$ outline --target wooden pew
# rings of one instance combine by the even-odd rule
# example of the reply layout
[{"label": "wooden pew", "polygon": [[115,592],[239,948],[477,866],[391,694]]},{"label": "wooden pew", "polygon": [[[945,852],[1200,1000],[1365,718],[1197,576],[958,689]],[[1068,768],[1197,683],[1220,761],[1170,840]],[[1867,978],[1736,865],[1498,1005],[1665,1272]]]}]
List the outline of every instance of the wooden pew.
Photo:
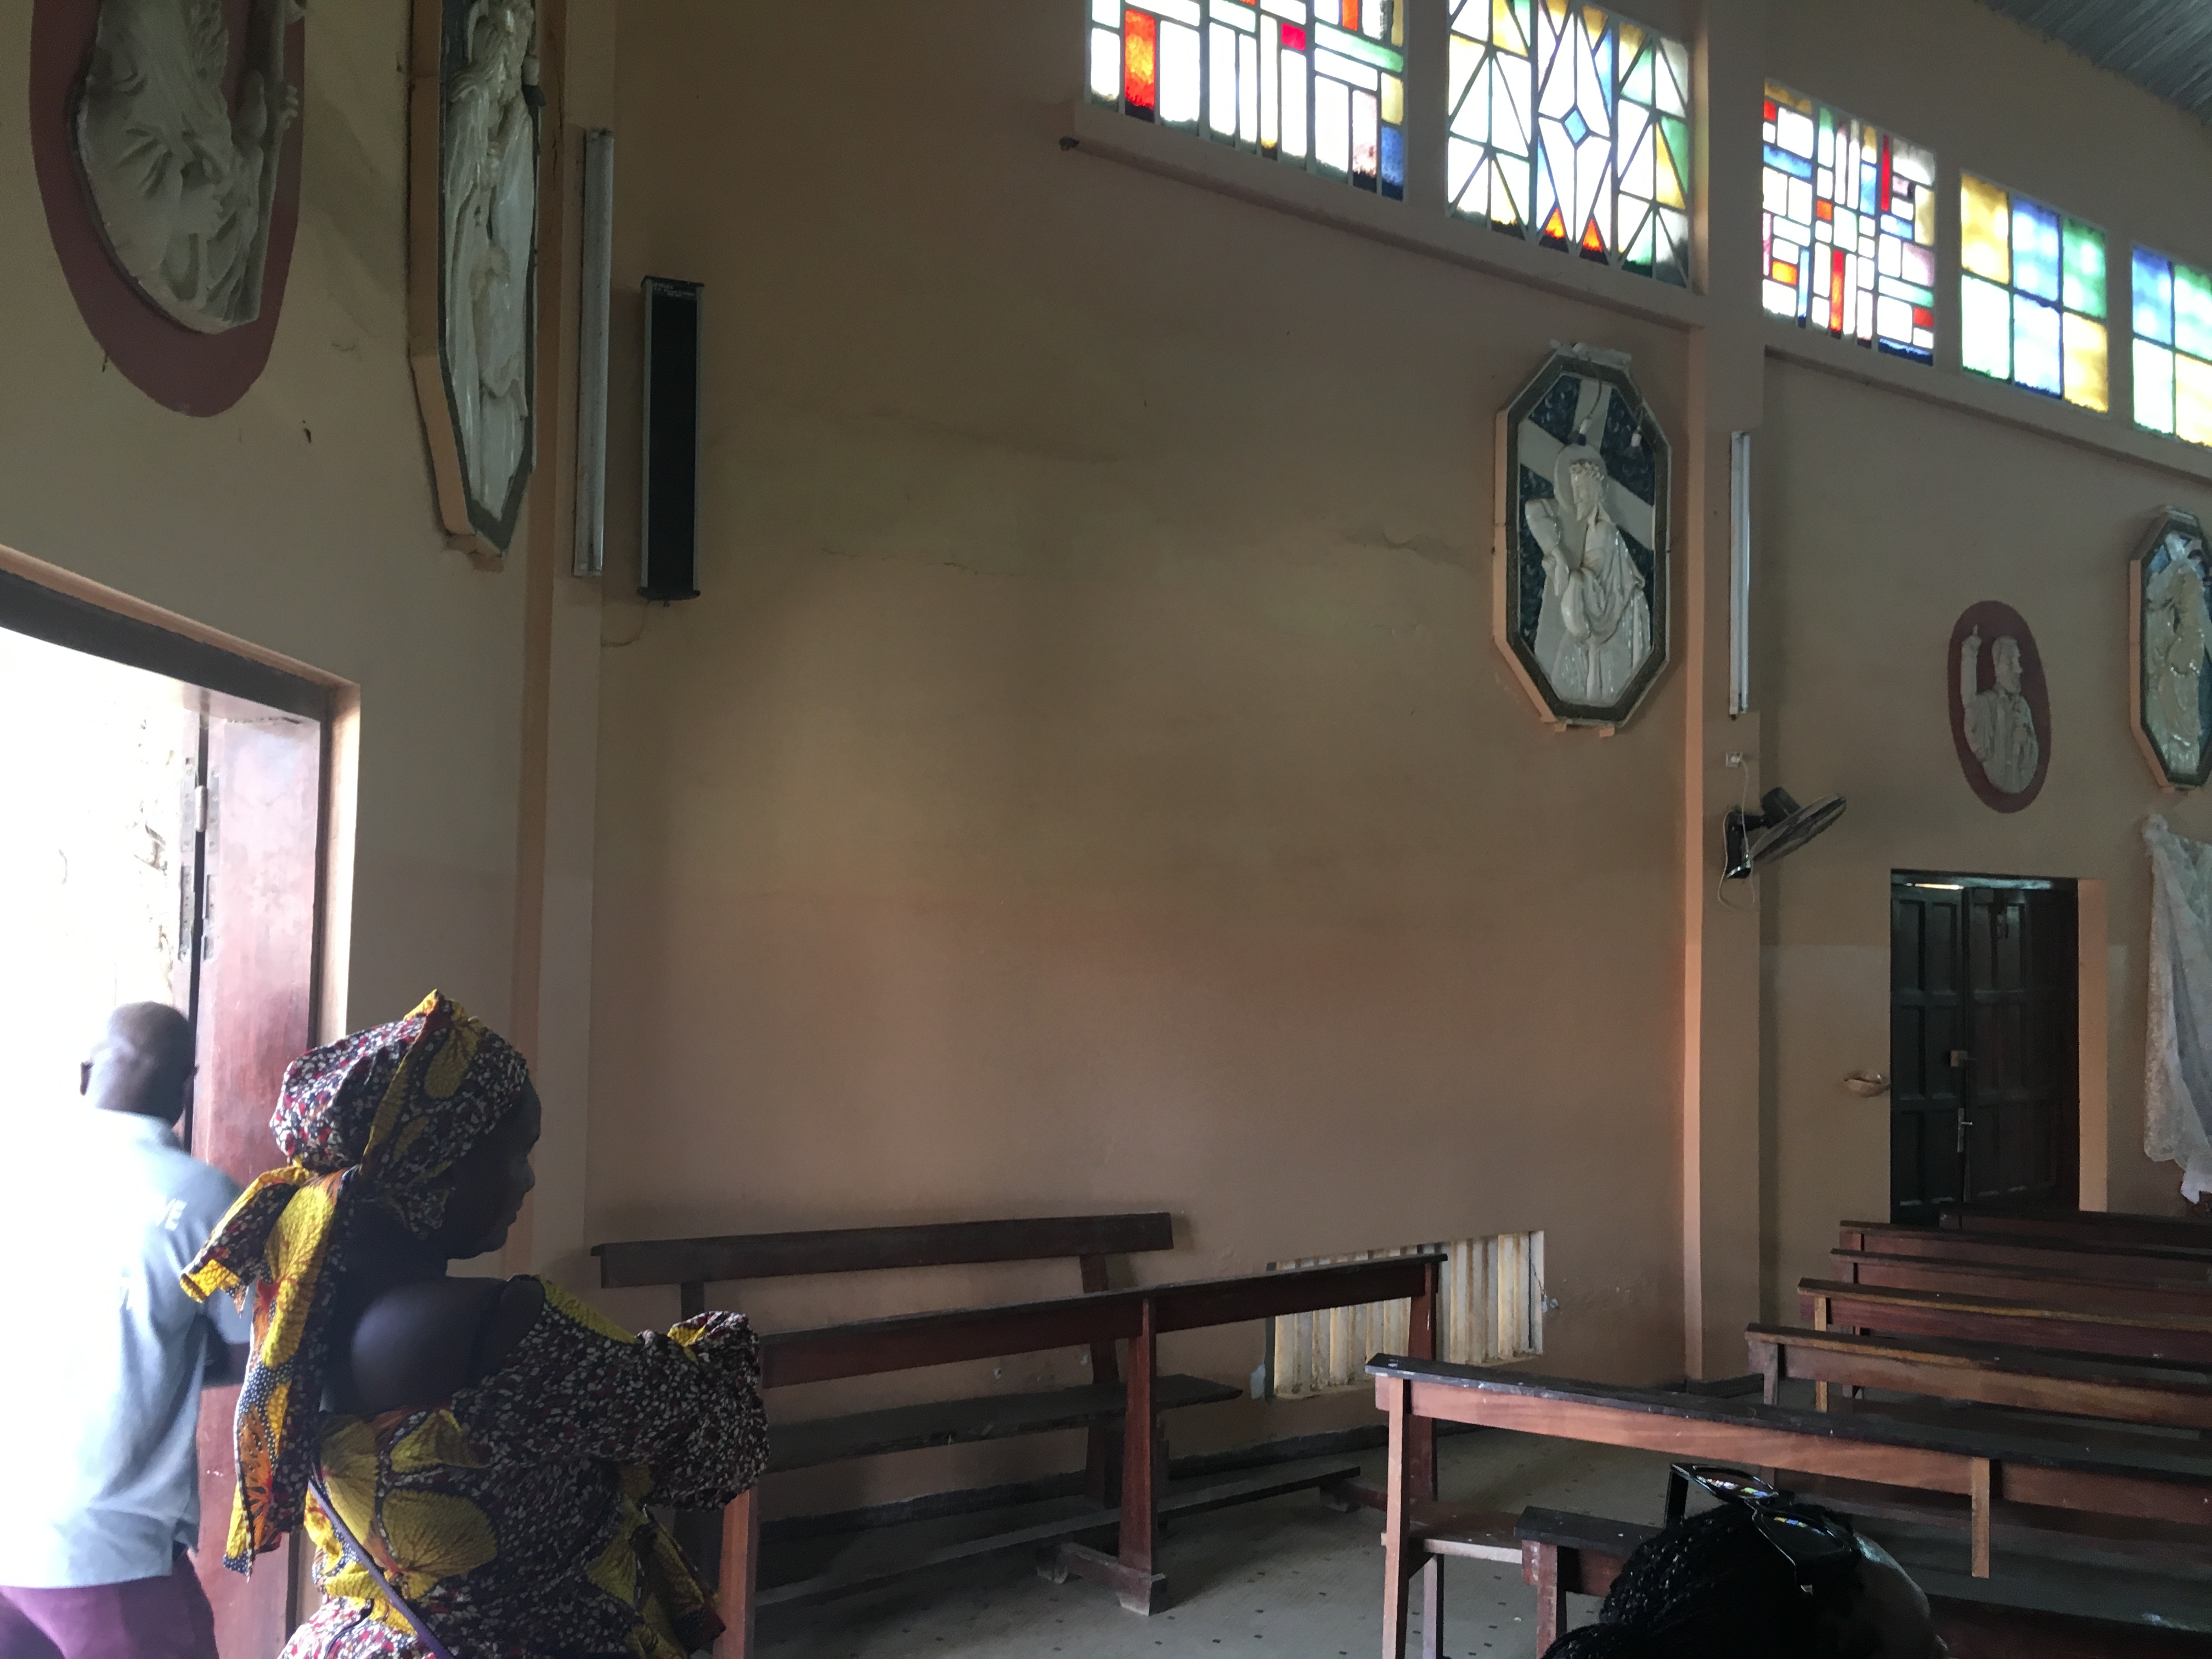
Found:
[{"label": "wooden pew", "polygon": [[[1056,1545],[1052,1571],[1103,1582],[1133,1611],[1151,1612],[1164,1578],[1155,1568],[1158,1519],[1350,1480],[1357,1464],[1287,1475],[1261,1473],[1167,1498],[1161,1491],[1166,1458],[1160,1413],[1200,1389],[1203,1398],[1232,1398],[1242,1390],[1158,1372],[1156,1340],[1174,1332],[1376,1301],[1409,1300],[1409,1343],[1433,1353],[1440,1255],[1423,1255],[1218,1279],[1092,1292],[1042,1301],[939,1310],[762,1335],[763,1387],[770,1389],[1073,1346],[1111,1354],[1115,1341],[1127,1342],[1127,1382],[1106,1384],[1107,1396],[1084,1401],[1100,1384],[1051,1395],[947,1401],[799,1425],[771,1433],[770,1468],[890,1450],[1075,1425],[1094,1407],[1110,1406],[1120,1413],[1121,1458],[1119,1501],[1064,1520],[963,1543],[894,1566],[830,1574],[763,1591],[757,1585],[760,1520],[757,1490],[739,1495],[721,1516],[720,1601],[728,1632],[717,1645],[718,1659],[750,1659],[759,1609],[848,1591],[908,1571],[1018,1547]],[[1417,1447],[1415,1486],[1427,1496],[1435,1492],[1433,1440]],[[643,1267],[617,1254],[619,1272],[665,1272],[701,1260],[672,1253]],[[1118,1541],[1113,1554],[1075,1541],[1085,1534],[1113,1532]]]},{"label": "wooden pew", "polygon": [[2047,1302],[2050,1305],[2130,1312],[2155,1316],[2169,1314],[2212,1314],[2212,1284],[2130,1279],[2107,1279],[2021,1267],[1838,1250],[1832,1252],[1835,1279],[1866,1285],[1953,1291]]},{"label": "wooden pew", "polygon": [[1969,1209],[1946,1211],[1938,1222],[1942,1228],[1972,1233],[2092,1240],[2195,1249],[2212,1248],[2212,1222],[2193,1218],[2098,1212],[2065,1212],[2015,1214]]},{"label": "wooden pew", "polygon": [[[605,1243],[595,1246],[604,1289],[676,1285],[683,1318],[706,1310],[708,1285],[771,1279],[1064,1259],[1074,1261],[1082,1292],[1105,1291],[1110,1259],[1173,1249],[1172,1217],[1155,1212]],[[1086,1480],[1094,1498],[1110,1502],[1119,1462],[1115,1429],[1124,1412],[1113,1338],[1087,1341],[1092,1367],[1090,1385],[1025,1396],[952,1401],[804,1425],[793,1448],[789,1431],[779,1431],[772,1451],[771,1473],[919,1446],[951,1444],[1078,1427],[1087,1429]],[[1164,1378],[1164,1409],[1234,1399],[1239,1391],[1191,1377]],[[678,1538],[696,1560],[712,1561],[721,1549],[713,1516],[678,1516]]]},{"label": "wooden pew", "polygon": [[[2179,1659],[2180,1656],[2212,1656],[2212,1637],[2199,1621],[2179,1629],[2172,1617],[2118,1597],[2108,1616],[2088,1616],[2065,1607],[2057,1597],[2041,1593],[2032,1577],[1998,1584],[1976,1585],[1943,1575],[1915,1573],[1929,1598],[1936,1628],[1954,1659]],[[1545,1652],[1565,1628],[1566,1594],[1606,1595],[1636,1548],[1658,1531],[1656,1528],[1534,1507],[1523,1511],[1517,1527],[1525,1580],[1538,1590],[1537,1652]],[[1424,1628],[1424,1659],[1441,1652]]]},{"label": "wooden pew", "polygon": [[1410,1577],[1425,1571],[1425,1601],[1441,1607],[1440,1565],[1420,1546],[1414,1514],[1413,1425],[1423,1419],[1453,1421],[1665,1453],[1677,1458],[1805,1472],[1815,1477],[1965,1500],[1972,1577],[1992,1576],[1992,1529],[1997,1504],[2066,1511],[2088,1518],[2212,1528],[2212,1455],[2162,1449],[2091,1447],[1873,1415],[1808,1413],[1729,1398],[1615,1387],[1385,1355],[1369,1365],[1390,1431],[1382,1652],[1387,1659],[1404,1655]]},{"label": "wooden pew", "polygon": [[1752,1368],[1764,1377],[1765,1403],[1779,1404],[1779,1385],[1786,1381],[1872,1389],[2001,1407],[2171,1428],[2212,1430],[2212,1370],[2189,1372],[2165,1366],[1935,1338],[1909,1338],[1754,1324],[1746,1329]]},{"label": "wooden pew", "polygon": [[1802,1316],[1814,1328],[1877,1331],[1893,1334],[1956,1339],[2056,1352],[2212,1365],[2212,1316],[2179,1314],[2148,1315],[2074,1307],[2035,1297],[2002,1297],[1978,1294],[1875,1286],[1836,1280],[1804,1279],[1799,1287]]},{"label": "wooden pew", "polygon": [[2143,1244],[2121,1241],[2038,1237],[1846,1222],[1839,1227],[1838,1249],[1850,1252],[2024,1267],[2054,1277],[2068,1275],[2212,1285],[2212,1248]]}]

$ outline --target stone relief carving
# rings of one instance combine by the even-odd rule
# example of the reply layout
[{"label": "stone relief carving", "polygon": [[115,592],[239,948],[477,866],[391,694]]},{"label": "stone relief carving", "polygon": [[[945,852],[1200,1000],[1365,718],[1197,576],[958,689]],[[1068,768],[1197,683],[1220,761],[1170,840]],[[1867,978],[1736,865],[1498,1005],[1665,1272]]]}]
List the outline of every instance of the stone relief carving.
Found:
[{"label": "stone relief carving", "polygon": [[2138,673],[2136,693],[2139,730],[2160,781],[2170,788],[2194,788],[2204,783],[2212,748],[2212,568],[2202,527],[2191,514],[2170,508],[2162,514],[2136,565],[2136,606],[2134,618]]},{"label": "stone relief carving", "polygon": [[142,295],[174,321],[201,333],[220,333],[252,322],[258,316],[284,137],[299,109],[285,65],[286,29],[304,14],[298,0],[254,0],[250,7],[235,108],[224,95],[222,82],[231,46],[221,0],[101,0],[94,49],[71,123],[71,142],[100,228],[117,264]]},{"label": "stone relief carving", "polygon": [[1648,691],[1664,660],[1668,447],[1627,371],[1626,358],[1579,349],[1558,354],[1509,409],[1502,421],[1509,501],[1500,559],[1499,641],[1545,715],[1558,724],[1610,726],[1626,718]]},{"label": "stone relief carving", "polygon": [[1991,785],[2007,796],[2026,792],[2035,777],[2042,757],[2032,709],[2023,693],[2022,659],[2019,641],[2008,635],[1996,639],[1990,651],[1995,684],[1990,690],[1978,690],[1982,640],[1977,629],[1960,647],[1960,689],[1968,744]]},{"label": "stone relief carving", "polygon": [[412,349],[446,527],[475,551],[502,554],[511,538],[534,455],[535,240],[538,212],[537,12],[532,0],[416,0],[417,102],[414,142],[437,161],[434,203],[416,200],[412,282],[416,288]]}]

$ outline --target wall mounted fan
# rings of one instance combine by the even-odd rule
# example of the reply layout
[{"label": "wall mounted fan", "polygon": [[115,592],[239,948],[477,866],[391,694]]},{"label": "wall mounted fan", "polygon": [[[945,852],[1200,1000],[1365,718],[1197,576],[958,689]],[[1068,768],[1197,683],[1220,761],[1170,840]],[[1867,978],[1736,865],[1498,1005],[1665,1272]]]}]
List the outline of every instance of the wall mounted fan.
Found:
[{"label": "wall mounted fan", "polygon": [[1759,813],[1747,814],[1739,808],[1731,808],[1725,817],[1724,879],[1748,878],[1759,867],[1793,853],[1828,829],[1844,814],[1847,802],[1839,795],[1832,795],[1802,806],[1783,788],[1769,789],[1761,799]]}]

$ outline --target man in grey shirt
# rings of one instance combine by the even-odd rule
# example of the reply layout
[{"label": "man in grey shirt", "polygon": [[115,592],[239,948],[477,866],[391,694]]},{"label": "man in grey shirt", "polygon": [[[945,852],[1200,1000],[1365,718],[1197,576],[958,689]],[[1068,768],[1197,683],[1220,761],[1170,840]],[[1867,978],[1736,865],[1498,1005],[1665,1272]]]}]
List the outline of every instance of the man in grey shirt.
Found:
[{"label": "man in grey shirt", "polygon": [[21,1327],[44,1332],[0,1366],[0,1419],[11,1431],[0,1488],[0,1659],[216,1659],[212,1616],[186,1551],[198,1543],[199,1513],[196,1438],[201,1388],[242,1375],[248,1321],[223,1297],[198,1304],[182,1291],[179,1275],[237,1196],[235,1182],[181,1151],[172,1131],[188,1103],[194,1068],[191,1027],[173,1008],[148,1002],[117,1009],[80,1078],[82,1100],[52,1109],[15,1101],[0,1121],[0,1255],[38,1315]]}]

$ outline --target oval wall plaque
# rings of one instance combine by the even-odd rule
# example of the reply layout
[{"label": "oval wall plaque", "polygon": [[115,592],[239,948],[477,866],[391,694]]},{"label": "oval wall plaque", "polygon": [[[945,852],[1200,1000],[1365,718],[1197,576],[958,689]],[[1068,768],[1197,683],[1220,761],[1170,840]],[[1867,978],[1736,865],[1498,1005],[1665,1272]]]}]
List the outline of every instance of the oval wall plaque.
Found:
[{"label": "oval wall plaque", "polygon": [[33,155],[52,245],[86,325],[118,371],[167,409],[208,416],[233,407],[266,366],[282,304],[298,221],[304,27],[297,0],[36,0],[32,23],[28,96]]},{"label": "oval wall plaque", "polygon": [[2051,749],[2051,727],[2045,672],[2032,631],[2018,612],[1999,601],[1983,601],[1963,611],[1952,630],[1945,671],[1952,732],[1965,779],[1984,803],[1999,812],[2017,812],[2033,802],[2046,780]]}]

